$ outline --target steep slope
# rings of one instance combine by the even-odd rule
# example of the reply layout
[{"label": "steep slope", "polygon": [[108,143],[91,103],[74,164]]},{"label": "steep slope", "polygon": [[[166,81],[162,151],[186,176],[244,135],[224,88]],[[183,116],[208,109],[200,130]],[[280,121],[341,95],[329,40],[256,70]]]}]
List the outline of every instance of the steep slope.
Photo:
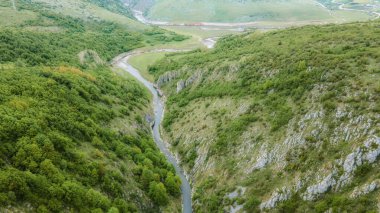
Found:
[{"label": "steep slope", "polygon": [[[16,1],[17,11],[14,11],[21,20],[12,20],[7,13],[0,13],[0,17],[9,21],[0,30],[0,204],[0,212],[159,212],[165,208],[172,212],[180,212],[180,181],[173,167],[159,151],[152,139],[149,125],[145,120],[145,116],[151,111],[149,94],[140,84],[126,76],[119,75],[107,65],[107,61],[119,54],[147,44],[163,43],[182,36],[148,27],[132,31],[121,24],[102,19],[88,19],[56,13],[49,5],[26,1]],[[11,6],[2,1],[0,9],[6,9]]]},{"label": "steep slope", "polygon": [[168,95],[164,126],[168,140],[179,155],[192,180],[194,195],[193,200],[197,212],[212,212],[244,210],[251,212],[260,210],[272,212],[274,208],[285,212],[324,211],[328,210],[357,212],[366,211],[377,211],[380,203],[379,181],[380,127],[380,22],[370,22],[339,25],[309,26],[265,33],[257,33],[228,37],[221,40],[213,51],[199,51],[170,55],[150,68],[150,72],[156,76],[157,83]]}]

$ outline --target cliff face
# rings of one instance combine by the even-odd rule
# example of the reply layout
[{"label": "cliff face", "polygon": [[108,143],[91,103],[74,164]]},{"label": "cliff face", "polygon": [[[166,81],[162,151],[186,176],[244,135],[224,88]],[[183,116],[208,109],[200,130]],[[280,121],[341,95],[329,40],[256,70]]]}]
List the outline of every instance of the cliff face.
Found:
[{"label": "cliff face", "polygon": [[193,182],[195,207],[198,212],[220,210],[235,211],[271,211],[275,209],[293,211],[325,211],[330,210],[345,211],[377,210],[380,203],[378,190],[379,185],[380,125],[380,96],[380,35],[379,22],[337,25],[306,27],[262,34],[255,34],[223,39],[212,52],[190,53],[177,60],[176,65],[165,66],[171,59],[165,59],[155,65],[154,69],[166,74],[158,79],[170,79],[159,82],[168,96],[166,117],[164,122],[167,138],[179,155]]}]

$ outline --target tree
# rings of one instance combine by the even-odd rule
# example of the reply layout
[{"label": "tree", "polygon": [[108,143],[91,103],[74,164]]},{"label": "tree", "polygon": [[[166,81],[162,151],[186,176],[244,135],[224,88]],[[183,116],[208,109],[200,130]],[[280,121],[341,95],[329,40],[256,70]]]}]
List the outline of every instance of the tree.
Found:
[{"label": "tree", "polygon": [[108,211],[107,213],[119,213],[119,210],[115,207],[111,207]]},{"label": "tree", "polygon": [[105,196],[103,195],[99,192],[93,189],[89,189],[85,195],[87,203],[89,204],[89,206],[95,207],[99,207],[103,209],[108,209],[110,205],[110,203],[109,199]]},{"label": "tree", "polygon": [[64,179],[64,177],[51,161],[52,160],[46,159],[40,164],[40,172],[50,179],[54,182],[62,182]]},{"label": "tree", "polygon": [[75,182],[67,181],[65,181],[62,186],[65,192],[65,197],[66,203],[70,203],[77,207],[83,206],[83,198],[85,197],[85,193],[82,187],[82,186]]},{"label": "tree", "polygon": [[167,191],[163,183],[158,183],[154,181],[150,183],[149,190],[149,194],[152,200],[157,204],[163,206],[167,205],[169,200],[167,193]]},{"label": "tree", "polygon": [[165,185],[169,193],[174,196],[179,194],[180,192],[181,181],[179,177],[174,175],[172,172],[169,172],[165,180]]},{"label": "tree", "polygon": [[151,170],[144,168],[142,174],[140,178],[140,180],[142,184],[145,189],[148,189],[149,185],[154,179],[154,174]]}]

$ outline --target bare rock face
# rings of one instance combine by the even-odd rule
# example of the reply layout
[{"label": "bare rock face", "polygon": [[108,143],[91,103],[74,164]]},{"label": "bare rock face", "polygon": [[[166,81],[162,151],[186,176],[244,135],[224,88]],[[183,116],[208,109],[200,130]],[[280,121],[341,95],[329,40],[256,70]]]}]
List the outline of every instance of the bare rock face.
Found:
[{"label": "bare rock face", "polygon": [[[201,79],[202,75],[202,73],[201,71],[197,71],[191,76],[185,80],[182,80],[182,79],[177,82],[177,87],[176,92],[178,93],[187,87],[193,84],[194,84]],[[167,72],[159,77],[159,78],[156,83],[157,83],[157,86],[160,87],[178,78],[183,74],[183,70],[181,71],[182,70],[178,71],[173,71]]]},{"label": "bare rock face", "polygon": [[[336,118],[346,118],[348,122],[342,122],[342,124],[335,129],[330,138],[331,144],[346,143],[356,142],[358,140],[365,140],[349,153],[346,153],[343,158],[330,162],[326,167],[331,169],[323,169],[300,176],[302,181],[293,180],[294,187],[287,194],[277,190],[273,192],[271,198],[259,205],[261,209],[267,209],[274,208],[279,202],[287,200],[293,192],[299,192],[304,200],[311,201],[316,199],[321,195],[331,190],[337,192],[351,182],[357,169],[364,164],[371,164],[376,162],[380,155],[380,138],[373,132],[373,119],[366,116],[355,116],[348,110],[342,108],[337,110],[336,114]],[[289,123],[286,136],[282,142],[269,146],[262,144],[255,147],[258,152],[249,163],[253,166],[248,166],[245,173],[250,173],[255,170],[259,170],[267,166],[273,166],[279,170],[283,169],[286,164],[285,155],[288,151],[298,147],[317,148],[321,148],[320,136],[327,132],[328,128],[323,120],[325,113],[321,110],[316,109],[306,114],[298,120],[291,120]],[[369,185],[357,190],[356,194],[365,194],[377,189],[380,185],[368,184]],[[316,140],[312,147],[305,139],[308,134]],[[338,171],[343,171],[343,173],[338,173]]]},{"label": "bare rock face", "polygon": [[202,72],[200,71],[199,71],[195,73],[190,77],[186,80],[185,81],[183,80],[179,80],[181,81],[177,82],[177,93],[178,93],[187,87],[193,84],[199,80],[200,80],[202,76]]},{"label": "bare rock face", "polygon": [[343,165],[344,173],[340,178],[338,183],[338,187],[342,187],[346,185],[351,181],[353,174],[353,173],[357,168],[365,163],[370,163],[368,164],[374,163],[380,154],[380,138],[375,136],[369,138],[364,142],[364,146],[362,147],[357,148],[355,151],[348,155],[344,161]]},{"label": "bare rock face", "polygon": [[364,159],[368,161],[370,163],[374,163],[380,155],[380,137],[374,137],[372,138],[371,138],[365,142],[365,147],[367,150],[366,154],[364,155]]},{"label": "bare rock face", "polygon": [[[365,141],[363,147],[359,147],[354,151],[348,155],[345,159],[341,161],[344,173],[340,177],[336,177],[336,172],[335,171],[329,175],[323,180],[319,183],[308,187],[303,197],[304,200],[314,200],[317,196],[326,192],[333,187],[337,189],[341,188],[350,183],[354,172],[357,168],[365,163],[374,163],[380,154],[380,137],[371,137]],[[367,186],[363,186],[361,190],[358,189],[352,196],[356,196],[359,194],[363,194],[367,193],[376,189],[378,185],[374,183],[372,183]]]},{"label": "bare rock face", "polygon": [[262,151],[262,156],[261,154],[257,160],[256,164],[254,165],[253,169],[260,169],[265,167],[268,163],[270,159],[268,157],[268,153],[266,149],[263,153]]},{"label": "bare rock face", "polygon": [[167,83],[168,83],[177,78],[183,73],[179,71],[170,71],[172,72],[167,72],[160,76],[158,80],[157,81],[157,86],[160,87]]},{"label": "bare rock face", "polygon": [[254,171],[255,170],[259,170],[263,168],[267,165],[273,161],[273,153],[271,153],[267,150],[269,149],[267,144],[262,144],[264,145],[261,145],[258,157],[257,157],[256,161],[253,165],[253,166],[247,169],[246,172],[248,174]]},{"label": "bare rock face", "polygon": [[291,196],[291,190],[286,188],[287,187],[284,187],[280,190],[276,190],[268,200],[260,204],[260,208],[261,210],[266,209],[274,208],[278,202],[284,201],[288,200]]},{"label": "bare rock face", "polygon": [[350,196],[352,198],[356,198],[374,191],[380,187],[380,180],[376,180],[368,184],[366,184],[360,187],[356,187]]},{"label": "bare rock face", "polygon": [[[246,187],[244,187],[238,186],[236,190],[226,195],[227,198],[231,200],[241,197],[245,193],[246,189]],[[225,212],[235,213],[240,212],[241,209],[243,209],[243,205],[239,204],[236,202],[235,201],[232,205],[225,209]]]},{"label": "bare rock face", "polygon": [[186,87],[186,85],[185,81],[181,80],[178,82],[177,83],[177,91],[176,89],[177,93],[178,93]]},{"label": "bare rock face", "polygon": [[320,182],[314,185],[308,187],[303,197],[304,200],[314,200],[317,196],[326,192],[330,189],[336,184],[336,180],[334,178],[335,173],[331,173]]}]

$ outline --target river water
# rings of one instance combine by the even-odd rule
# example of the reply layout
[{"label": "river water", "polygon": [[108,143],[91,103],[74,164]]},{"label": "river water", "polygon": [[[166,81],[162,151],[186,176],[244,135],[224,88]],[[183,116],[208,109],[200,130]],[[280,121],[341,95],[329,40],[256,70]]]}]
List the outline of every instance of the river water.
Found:
[{"label": "river water", "polygon": [[[181,184],[183,212],[186,213],[192,213],[192,208],[191,189],[189,181],[187,179],[183,170],[179,165],[177,160],[169,150],[162,139],[160,133],[160,125],[162,121],[164,114],[164,104],[160,97],[159,98],[158,92],[153,85],[153,83],[147,80],[141,76],[140,72],[128,63],[128,59],[134,54],[132,52],[125,57],[118,60],[115,63],[116,66],[121,68],[130,74],[143,84],[153,95],[154,119],[155,123],[152,129],[152,132],[155,142],[161,151],[166,157],[167,159],[174,167],[178,176],[180,177],[182,184]],[[167,51],[170,52],[170,50]]]}]

